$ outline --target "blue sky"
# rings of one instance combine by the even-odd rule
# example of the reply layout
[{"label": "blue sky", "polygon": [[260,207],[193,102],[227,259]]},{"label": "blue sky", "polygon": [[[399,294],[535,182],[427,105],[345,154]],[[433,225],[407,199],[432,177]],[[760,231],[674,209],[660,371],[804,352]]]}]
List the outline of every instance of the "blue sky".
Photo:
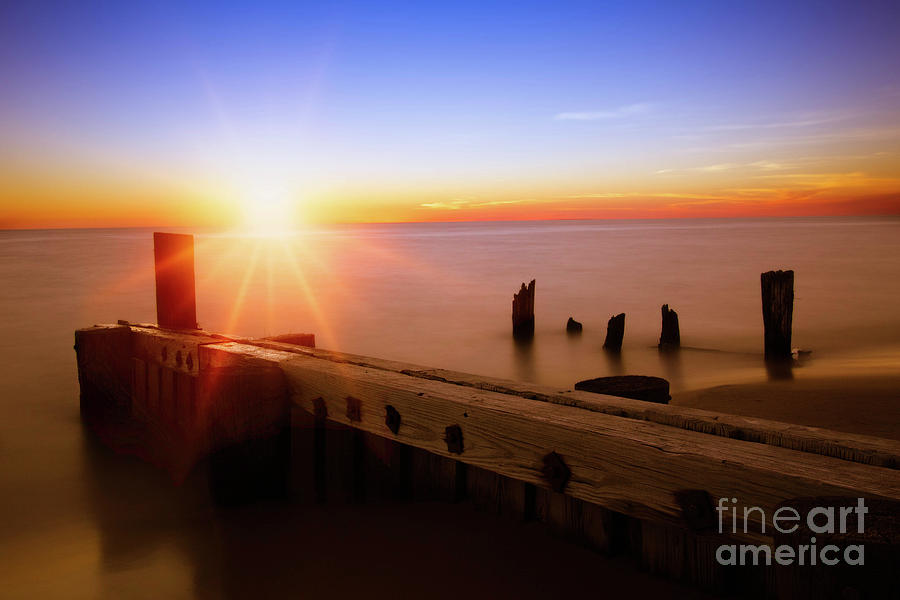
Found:
[{"label": "blue sky", "polygon": [[[97,172],[203,182],[232,177],[278,179],[324,197],[336,189],[352,196],[359,185],[415,196],[408,188],[463,190],[512,190],[526,183],[540,189],[576,182],[588,193],[609,189],[623,194],[627,181],[648,178],[636,191],[658,188],[652,176],[693,170],[693,178],[718,165],[782,164],[797,158],[876,155],[897,150],[900,88],[900,5],[896,2],[731,2],[375,3],[152,3],[34,3],[6,3],[0,11],[0,121],[6,162],[57,164]],[[825,174],[858,172],[856,165],[832,164],[817,167]],[[874,176],[897,162],[877,159]]]}]

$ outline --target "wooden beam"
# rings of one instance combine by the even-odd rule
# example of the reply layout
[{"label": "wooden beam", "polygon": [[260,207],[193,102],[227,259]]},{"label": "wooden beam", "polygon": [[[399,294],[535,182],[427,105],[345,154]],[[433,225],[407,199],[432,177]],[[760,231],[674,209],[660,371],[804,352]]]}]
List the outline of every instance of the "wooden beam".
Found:
[{"label": "wooden beam", "polygon": [[[200,349],[202,365],[275,363],[284,373],[295,406],[314,414],[317,402],[324,405],[330,420],[541,487],[550,487],[545,468],[547,454],[556,452],[571,473],[564,488],[565,494],[635,517],[686,526],[686,517],[679,493],[685,490],[704,490],[711,498],[739,496],[739,506],[761,506],[769,515],[778,503],[794,497],[817,495],[856,495],[875,498],[900,498],[900,472],[771,446],[699,434],[671,427],[547,403],[532,402],[516,396],[406,376],[401,374],[234,343],[204,345]],[[403,419],[396,435],[385,424],[386,405],[394,406]],[[446,431],[456,425],[462,433],[462,452],[450,448]],[[348,415],[348,396],[358,402],[359,411]]]},{"label": "wooden beam", "polygon": [[157,318],[160,327],[175,329],[197,329],[195,290],[194,259],[194,243],[192,235],[154,232],[154,252],[156,284]]},{"label": "wooden beam", "polygon": [[321,349],[298,348],[290,345],[256,340],[243,341],[261,348],[279,350],[318,358],[338,363],[346,363],[469,387],[509,394],[553,404],[560,404],[631,419],[642,420],[696,432],[775,446],[895,469],[900,468],[900,441],[807,426],[673,405],[650,404],[637,400],[557,388],[394,361]]}]

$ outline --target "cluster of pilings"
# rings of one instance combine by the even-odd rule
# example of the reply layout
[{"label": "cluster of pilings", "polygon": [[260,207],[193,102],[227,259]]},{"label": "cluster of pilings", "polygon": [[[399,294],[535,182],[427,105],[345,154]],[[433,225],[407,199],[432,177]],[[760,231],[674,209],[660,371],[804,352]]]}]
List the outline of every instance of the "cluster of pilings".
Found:
[{"label": "cluster of pilings", "polygon": [[[764,330],[764,350],[766,359],[776,359],[790,358],[792,353],[791,342],[792,326],[794,274],[792,270],[767,271],[761,274],[761,289]],[[535,301],[535,279],[526,286],[523,282],[518,293],[514,294],[512,308],[513,335],[516,340],[530,340],[534,337],[535,321],[534,311]],[[658,347],[661,351],[678,350],[681,344],[678,313],[664,303],[661,308],[662,323]],[[621,352],[625,329],[625,313],[619,313],[609,319],[603,349],[613,352]],[[566,326],[566,332],[571,335],[580,335],[584,329],[582,323],[569,316]]]}]

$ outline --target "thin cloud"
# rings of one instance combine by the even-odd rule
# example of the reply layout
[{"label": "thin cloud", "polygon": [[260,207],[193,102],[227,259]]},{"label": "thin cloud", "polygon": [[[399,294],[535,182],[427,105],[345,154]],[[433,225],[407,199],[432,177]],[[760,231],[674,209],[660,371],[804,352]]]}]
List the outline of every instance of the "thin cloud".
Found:
[{"label": "thin cloud", "polygon": [[684,168],[679,169],[673,168],[666,168],[655,171],[654,174],[663,174],[679,172],[699,172],[712,173],[721,172],[744,168],[756,169],[766,171],[773,171],[791,169],[797,168],[797,166],[789,163],[783,163],[767,160],[760,160],[748,163],[721,163],[709,165]]},{"label": "thin cloud", "polygon": [[566,120],[585,121],[621,119],[634,116],[645,114],[652,110],[653,105],[649,103],[636,103],[609,110],[570,112],[565,112],[559,113],[554,116],[554,120]]}]

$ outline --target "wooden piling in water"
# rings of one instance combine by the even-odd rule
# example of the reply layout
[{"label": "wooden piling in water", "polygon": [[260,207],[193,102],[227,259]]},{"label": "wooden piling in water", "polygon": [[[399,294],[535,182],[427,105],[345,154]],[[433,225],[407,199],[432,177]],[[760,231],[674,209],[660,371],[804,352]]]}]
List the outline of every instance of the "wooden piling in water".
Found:
[{"label": "wooden piling in water", "polygon": [[621,313],[610,318],[608,322],[607,334],[604,343],[603,348],[614,352],[620,352],[623,342],[625,326],[625,313]]},{"label": "wooden piling in water", "polygon": [[531,280],[527,287],[523,282],[519,292],[515,294],[512,303],[512,312],[513,334],[516,339],[530,339],[534,334],[534,304],[535,280]]},{"label": "wooden piling in water", "polygon": [[155,232],[153,235],[156,284],[157,320],[160,327],[175,329],[197,329],[194,264],[194,241],[192,235]]},{"label": "wooden piling in water", "polygon": [[791,357],[792,316],[794,295],[794,272],[790,270],[767,271],[761,274],[761,285],[762,307],[764,326],[764,347],[766,359],[783,359]]},{"label": "wooden piling in water", "polygon": [[680,347],[680,336],[678,316],[676,312],[668,307],[668,303],[661,306],[662,324],[661,333],[658,346],[660,350],[676,349]]}]

